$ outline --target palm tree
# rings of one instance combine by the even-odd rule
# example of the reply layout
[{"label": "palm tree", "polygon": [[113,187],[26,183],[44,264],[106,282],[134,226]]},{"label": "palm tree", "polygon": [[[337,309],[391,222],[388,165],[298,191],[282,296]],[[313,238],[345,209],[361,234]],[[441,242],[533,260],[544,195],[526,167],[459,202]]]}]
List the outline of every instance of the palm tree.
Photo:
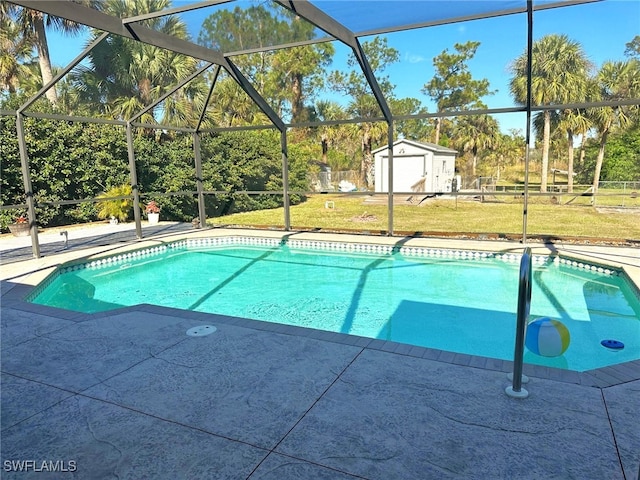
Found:
[{"label": "palm tree", "polygon": [[[583,165],[587,135],[593,126],[593,122],[590,113],[585,109],[572,109],[568,110],[564,110],[561,114],[559,126],[567,135],[568,165],[568,193],[573,193],[573,179],[575,167],[574,156],[574,146],[575,136],[580,136],[580,151],[579,166]],[[598,85],[594,77],[589,77],[587,81],[585,95],[585,100],[591,100],[598,97]]]},{"label": "palm tree", "polygon": [[124,223],[128,218],[134,204],[132,197],[132,187],[128,183],[123,185],[115,186],[98,196],[97,209],[98,218],[103,219],[115,218]]},{"label": "palm tree", "polygon": [[[528,72],[526,52],[516,59],[510,68],[514,75],[510,83],[510,90],[517,103],[525,104],[527,100],[527,75],[531,74],[532,90],[532,101],[534,105],[552,105],[584,100],[588,75],[591,65],[580,44],[571,40],[565,35],[552,34],[546,36],[535,42],[532,47],[532,63],[531,72]],[[541,183],[540,192],[547,192],[547,184],[551,127],[551,110],[544,110]]]},{"label": "palm tree", "polygon": [[566,109],[561,112],[561,118],[558,127],[561,131],[565,133],[567,137],[567,165],[568,177],[567,192],[572,194],[573,190],[574,160],[574,146],[575,136],[579,135],[584,139],[592,124],[591,120],[584,109]]},{"label": "palm tree", "polygon": [[[81,69],[75,77],[75,84],[83,93],[83,100],[97,110],[114,117],[128,119],[157,99],[182,79],[194,72],[198,63],[196,59],[157,47],[114,35],[99,44],[89,53],[90,67]],[[208,91],[203,81],[196,81],[167,99],[162,106],[153,109],[140,119],[144,122],[155,123],[159,120],[164,124],[184,125],[197,116],[204,106],[204,97]],[[103,11],[118,17],[124,18],[162,10],[170,6],[169,0],[150,0],[143,2],[128,0],[104,0]],[[145,21],[145,26],[182,39],[188,39],[187,25],[173,14]],[[94,41],[101,33],[96,31],[88,42]],[[162,114],[163,118],[157,119],[158,114]]]},{"label": "palm tree", "polygon": [[[360,138],[361,157],[360,164],[360,185],[368,189],[374,188],[374,157],[372,152],[377,145],[385,139],[388,131],[387,123],[381,122],[365,122],[354,124],[348,124],[344,126],[348,135],[354,140]],[[372,117],[379,111],[379,106],[372,95],[364,95],[354,99],[348,106],[347,110],[351,115],[363,118]]]},{"label": "palm tree", "polygon": [[[346,114],[341,106],[337,102],[331,101],[319,101],[315,107],[315,117],[320,120],[323,121],[337,120],[346,118]],[[338,135],[340,126],[322,126],[317,129],[319,133],[321,148],[321,161],[324,163],[328,163],[328,156],[329,146]]]},{"label": "palm tree", "polygon": [[[600,100],[610,101],[635,98],[640,97],[640,61],[634,59],[626,61],[605,62],[595,78],[600,88]],[[625,106],[603,107],[591,109],[589,112],[599,136],[599,145],[593,182],[593,194],[597,193],[608,135],[615,129],[626,130],[639,121],[638,117],[640,108],[637,104],[633,106]]]},{"label": "palm tree", "polygon": [[[37,52],[43,86],[47,84],[53,79],[53,71],[49,51],[46,29],[51,28],[59,30],[65,34],[74,35],[81,31],[85,26],[72,21],[51,15],[45,14],[39,11],[21,7],[2,1],[0,5],[0,19],[12,18],[18,28],[22,37],[31,41]],[[102,0],[79,0],[75,2],[93,8],[99,9]],[[45,94],[51,104],[55,105],[57,101],[57,93],[55,88],[50,88]]]},{"label": "palm tree", "polygon": [[456,129],[456,143],[466,152],[471,152],[473,160],[472,165],[472,176],[475,177],[478,163],[478,152],[482,150],[492,148],[498,144],[500,137],[499,126],[497,120],[488,115],[479,115],[475,116],[464,116],[457,122]]},{"label": "palm tree", "polygon": [[374,157],[372,152],[375,146],[379,144],[386,138],[388,131],[388,124],[383,122],[371,123],[367,123],[359,124],[359,129],[361,133],[361,144],[363,153],[361,167],[361,180],[367,189],[374,187]]},{"label": "palm tree", "polygon": [[[348,131],[352,133],[354,139],[360,137],[360,142],[362,155],[360,165],[360,184],[367,189],[373,188],[374,184],[374,159],[373,152],[374,146],[381,142],[386,137],[387,131],[387,124],[382,122],[362,122],[364,123],[352,124],[347,126]],[[347,108],[347,110],[351,115],[362,118],[373,117],[381,111],[373,95],[364,93],[354,98]]]},{"label": "palm tree", "polygon": [[240,87],[236,81],[224,72],[221,72],[216,84],[207,108],[207,114],[203,125],[210,128],[217,127],[227,127],[245,125],[264,125],[270,123],[267,117],[263,114],[255,103],[244,90]]},{"label": "palm tree", "polygon": [[24,88],[22,80],[31,77],[32,73],[30,66],[33,62],[32,52],[33,50],[33,44],[30,37],[24,35],[14,20],[10,17],[6,15],[0,15],[0,88],[9,92],[10,94]]},{"label": "palm tree", "polygon": [[491,147],[486,156],[483,156],[483,163],[486,161],[496,168],[496,182],[500,181],[502,172],[506,169],[507,166],[512,165],[524,158],[524,149],[525,141],[519,130],[511,129],[509,134],[499,133],[499,140]]}]

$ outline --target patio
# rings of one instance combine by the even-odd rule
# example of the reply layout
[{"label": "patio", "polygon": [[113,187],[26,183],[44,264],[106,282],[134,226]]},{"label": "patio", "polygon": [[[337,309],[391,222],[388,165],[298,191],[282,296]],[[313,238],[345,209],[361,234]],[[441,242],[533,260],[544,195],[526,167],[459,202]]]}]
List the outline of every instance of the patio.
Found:
[{"label": "patio", "polygon": [[[83,246],[43,258],[4,264],[2,278],[2,415],[1,420],[3,478],[208,478],[279,479],[324,478],[330,479],[521,478],[631,479],[639,475],[640,434],[636,419],[640,416],[640,361],[589,372],[578,373],[524,365],[530,378],[528,400],[514,400],[504,394],[511,362],[459,354],[370,339],[228,317],[142,305],[94,315],[80,314],[27,303],[21,299],[53,264],[106,250],[86,240]],[[155,243],[189,235],[224,235],[223,228],[210,231],[153,236],[143,242],[123,241],[121,248],[138,248],[141,243]],[[191,337],[185,331],[200,325],[214,325],[217,330],[209,336]],[[638,267],[637,249],[617,249],[615,255]],[[522,248],[505,242],[492,248]],[[595,256],[595,249],[573,247]],[[262,232],[273,237],[280,232]]]}]

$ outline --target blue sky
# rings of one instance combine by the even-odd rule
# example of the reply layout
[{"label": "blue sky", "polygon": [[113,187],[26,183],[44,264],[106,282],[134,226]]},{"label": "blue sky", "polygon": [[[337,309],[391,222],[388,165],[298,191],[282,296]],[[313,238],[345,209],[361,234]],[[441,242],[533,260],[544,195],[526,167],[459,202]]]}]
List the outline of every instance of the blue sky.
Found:
[{"label": "blue sky", "polygon": [[[526,50],[526,15],[513,15],[490,19],[478,20],[457,24],[399,33],[388,36],[389,44],[400,52],[400,62],[387,70],[392,80],[396,84],[399,97],[410,96],[421,99],[431,112],[436,110],[429,98],[420,92],[423,85],[431,79],[435,73],[432,60],[444,50],[454,51],[453,44],[474,41],[481,42],[474,58],[468,63],[474,78],[488,78],[492,90],[498,90],[494,95],[484,98],[484,102],[491,108],[515,106],[508,88],[510,77],[509,64]],[[607,60],[624,60],[625,44],[632,40],[635,35],[640,35],[640,2],[636,0],[617,0],[566,8],[560,8],[536,13],[534,17],[534,40],[549,34],[566,34],[570,39],[580,43],[591,61],[597,69]],[[497,116],[504,132],[511,128],[524,128],[524,116],[514,114]]]},{"label": "blue sky", "polygon": [[[433,77],[434,71],[432,59],[446,49],[452,50],[455,42],[479,41],[481,44],[474,59],[468,63],[474,78],[487,78],[496,94],[483,100],[492,108],[514,106],[508,90],[510,75],[508,68],[510,62],[524,52],[526,45],[526,14],[507,16],[395,33],[387,35],[389,45],[398,50],[400,60],[385,71],[396,86],[396,97],[416,97],[432,112],[436,110],[428,97],[420,92],[422,86]],[[534,40],[551,33],[564,34],[582,45],[587,55],[597,69],[606,60],[624,60],[625,44],[640,34],[640,0],[607,0],[600,2],[536,12],[534,19]],[[49,31],[50,50],[54,64],[64,66],[82,51],[86,37],[65,37]],[[506,114],[497,117],[503,131],[513,128],[524,130],[524,120],[522,115]],[[337,45],[337,53],[332,70],[345,68],[347,49]],[[336,97],[330,94],[323,98]]]}]

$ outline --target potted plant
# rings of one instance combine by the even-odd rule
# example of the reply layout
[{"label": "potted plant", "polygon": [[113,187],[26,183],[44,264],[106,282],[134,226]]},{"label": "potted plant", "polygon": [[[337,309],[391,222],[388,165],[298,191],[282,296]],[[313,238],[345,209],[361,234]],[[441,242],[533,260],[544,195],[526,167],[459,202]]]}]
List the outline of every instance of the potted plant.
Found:
[{"label": "potted plant", "polygon": [[27,216],[23,214],[16,218],[15,223],[8,225],[9,230],[13,235],[18,237],[21,236],[25,236],[29,235],[30,231],[30,225]]},{"label": "potted plant", "polygon": [[145,208],[145,212],[147,215],[149,224],[157,224],[159,220],[159,216],[160,208],[157,203],[153,200],[149,201]]}]

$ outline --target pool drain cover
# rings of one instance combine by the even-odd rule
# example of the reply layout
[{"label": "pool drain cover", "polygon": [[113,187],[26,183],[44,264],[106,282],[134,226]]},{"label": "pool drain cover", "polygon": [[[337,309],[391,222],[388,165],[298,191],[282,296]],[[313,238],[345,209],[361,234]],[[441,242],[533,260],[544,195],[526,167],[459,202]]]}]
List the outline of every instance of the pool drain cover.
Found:
[{"label": "pool drain cover", "polygon": [[621,342],[616,340],[611,339],[601,340],[601,345],[607,348],[615,350],[620,350],[624,348],[624,343]]},{"label": "pool drain cover", "polygon": [[200,326],[194,327],[190,329],[185,333],[189,336],[199,337],[200,336],[205,336],[215,332],[217,330],[215,326],[209,325],[204,325]]}]

